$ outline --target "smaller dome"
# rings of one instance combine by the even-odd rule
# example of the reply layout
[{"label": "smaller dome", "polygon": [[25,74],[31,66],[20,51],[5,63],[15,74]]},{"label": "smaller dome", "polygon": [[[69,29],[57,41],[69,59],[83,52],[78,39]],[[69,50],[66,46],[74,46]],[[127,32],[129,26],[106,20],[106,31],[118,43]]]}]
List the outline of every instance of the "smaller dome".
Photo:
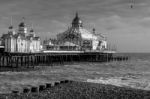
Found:
[{"label": "smaller dome", "polygon": [[82,22],[78,16],[77,16],[73,19],[72,23],[82,23]]},{"label": "smaller dome", "polygon": [[96,30],[97,29],[93,28],[93,32],[95,35]]},{"label": "smaller dome", "polygon": [[22,21],[19,25],[19,27],[25,27],[25,23],[23,22]]},{"label": "smaller dome", "polygon": [[74,18],[72,22],[72,26],[78,27],[82,27],[82,22],[80,18],[78,17],[78,13],[76,13],[76,17]]},{"label": "smaller dome", "polygon": [[34,32],[33,28],[32,30],[31,28],[30,32]]},{"label": "smaller dome", "polygon": [[9,29],[13,29],[13,28],[12,24],[10,27],[9,25]]},{"label": "smaller dome", "polygon": [[19,25],[19,27],[25,27],[26,26],[25,22],[25,18],[23,16],[22,21]]}]

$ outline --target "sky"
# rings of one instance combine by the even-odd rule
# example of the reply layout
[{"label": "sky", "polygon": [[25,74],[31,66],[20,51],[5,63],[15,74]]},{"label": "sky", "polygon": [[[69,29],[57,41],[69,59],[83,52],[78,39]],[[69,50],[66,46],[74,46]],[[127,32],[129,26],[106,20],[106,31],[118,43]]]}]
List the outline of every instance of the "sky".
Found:
[{"label": "sky", "polygon": [[[18,25],[22,20],[22,17],[25,17],[25,21],[27,25],[28,28],[33,27],[37,35],[39,35],[42,39],[46,39],[54,37],[59,33],[63,32],[64,31],[69,27],[71,26],[71,23],[74,17],[76,12],[78,12],[80,17],[83,22],[84,28],[85,28],[90,31],[94,28],[95,28],[97,33],[100,33],[106,36],[109,44],[111,44],[112,47],[115,46],[117,47],[117,51],[122,52],[150,52],[150,0],[0,0],[0,35],[7,33],[9,25],[11,24],[11,17],[12,19],[12,24],[17,31]],[[131,1],[135,1],[133,3],[133,8],[130,7],[132,3]]]}]

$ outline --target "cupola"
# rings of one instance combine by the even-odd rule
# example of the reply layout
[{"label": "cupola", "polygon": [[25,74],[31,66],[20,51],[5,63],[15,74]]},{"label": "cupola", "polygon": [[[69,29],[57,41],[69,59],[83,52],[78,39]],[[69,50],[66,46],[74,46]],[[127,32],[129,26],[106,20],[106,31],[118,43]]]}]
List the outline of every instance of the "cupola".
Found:
[{"label": "cupola", "polygon": [[78,15],[78,13],[76,13],[76,15],[72,22],[72,27],[83,27],[82,21],[81,20]]},{"label": "cupola", "polygon": [[24,33],[22,34],[27,33],[27,28],[25,22],[25,18],[23,18],[21,23],[19,25],[19,33]]}]

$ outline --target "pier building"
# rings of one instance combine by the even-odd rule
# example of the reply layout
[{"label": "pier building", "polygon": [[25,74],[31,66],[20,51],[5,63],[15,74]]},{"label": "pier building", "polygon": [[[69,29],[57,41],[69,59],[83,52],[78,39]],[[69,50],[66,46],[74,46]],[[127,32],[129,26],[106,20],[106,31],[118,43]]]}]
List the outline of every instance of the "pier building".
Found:
[{"label": "pier building", "polygon": [[45,39],[43,42],[43,49],[46,50],[59,50],[58,40],[55,38],[51,38],[49,39]]},{"label": "pier building", "polygon": [[2,43],[5,47],[4,51],[7,52],[11,52],[11,53],[15,52],[16,54],[16,52],[21,53],[39,52],[40,51],[41,43],[40,37],[35,35],[35,33],[32,27],[31,30],[28,31],[28,29],[24,21],[24,19],[18,26],[18,28],[17,33],[14,29],[12,25],[10,26],[7,34],[3,34],[1,38],[2,38]]},{"label": "pier building", "polygon": [[71,27],[67,29],[67,30],[62,33],[60,33],[57,35],[57,39],[60,47],[60,50],[101,50],[101,51],[106,49],[107,47],[107,42],[104,36],[101,35],[103,34],[100,34],[96,33],[95,29],[91,30],[93,31],[91,32],[84,28],[83,23],[79,16],[78,17],[78,13],[76,13],[76,15],[72,22],[72,23]]}]

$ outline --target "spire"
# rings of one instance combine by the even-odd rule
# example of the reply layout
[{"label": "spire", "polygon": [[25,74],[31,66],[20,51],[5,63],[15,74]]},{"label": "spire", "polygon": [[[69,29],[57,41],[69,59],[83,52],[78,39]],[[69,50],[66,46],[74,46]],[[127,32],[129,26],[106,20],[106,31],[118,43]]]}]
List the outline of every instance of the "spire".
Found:
[{"label": "spire", "polygon": [[22,17],[22,22],[25,22],[25,17]]},{"label": "spire", "polygon": [[11,18],[11,22],[9,28],[9,29],[13,29],[12,20],[12,16]]},{"label": "spire", "polygon": [[11,27],[12,25],[12,15],[11,17]]},{"label": "spire", "polygon": [[76,12],[76,18],[78,18],[78,12]]}]

